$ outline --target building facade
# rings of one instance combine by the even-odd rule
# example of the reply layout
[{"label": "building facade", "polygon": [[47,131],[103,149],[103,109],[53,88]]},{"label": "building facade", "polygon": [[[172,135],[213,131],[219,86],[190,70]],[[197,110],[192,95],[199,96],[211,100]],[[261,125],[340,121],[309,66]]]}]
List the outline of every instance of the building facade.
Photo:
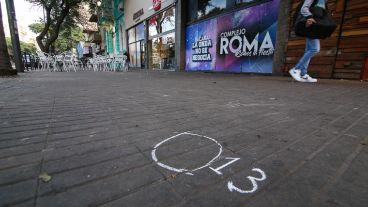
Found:
[{"label": "building facade", "polygon": [[[115,40],[113,45],[120,51],[127,50],[132,67],[154,70],[229,72],[237,73],[287,74],[287,70],[293,66],[304,51],[305,40],[294,36],[291,18],[297,5],[301,0],[179,0],[137,0],[123,2],[123,19],[115,19]],[[368,54],[368,46],[363,42],[368,42],[368,15],[366,11],[368,3],[362,0],[329,0],[329,6],[339,26],[332,37],[322,41],[322,52],[311,62],[311,72],[315,77],[361,79],[364,72],[364,63]],[[115,9],[118,2],[112,0]],[[116,32],[119,29],[119,37]]]},{"label": "building facade", "polygon": [[139,0],[137,1],[126,1],[125,10],[125,26],[127,33],[127,47],[132,67],[152,69],[157,69],[176,70],[177,68],[175,53],[176,49],[175,47],[176,21],[175,17],[176,13],[176,5],[174,0],[159,1],[145,0]]}]

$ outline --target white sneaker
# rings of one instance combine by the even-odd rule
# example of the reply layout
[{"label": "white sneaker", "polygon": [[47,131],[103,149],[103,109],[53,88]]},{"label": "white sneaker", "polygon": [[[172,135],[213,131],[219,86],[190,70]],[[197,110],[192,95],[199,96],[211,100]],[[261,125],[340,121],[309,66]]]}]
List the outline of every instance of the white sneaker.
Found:
[{"label": "white sneaker", "polygon": [[305,75],[300,77],[302,81],[300,82],[306,82],[313,83],[317,82],[317,79],[311,77],[307,74],[305,74]]},{"label": "white sneaker", "polygon": [[302,82],[301,76],[300,75],[301,71],[294,68],[293,68],[289,70],[289,74],[291,75],[293,79],[299,82]]}]

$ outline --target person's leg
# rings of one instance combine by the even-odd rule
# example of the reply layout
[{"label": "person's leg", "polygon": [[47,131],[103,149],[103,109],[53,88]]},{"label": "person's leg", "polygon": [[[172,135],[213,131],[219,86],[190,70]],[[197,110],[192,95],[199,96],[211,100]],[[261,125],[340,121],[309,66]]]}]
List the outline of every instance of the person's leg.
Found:
[{"label": "person's leg", "polygon": [[301,71],[300,75],[302,76],[306,74],[307,74],[308,69],[311,58],[320,51],[320,40],[318,39],[313,39],[307,38],[306,43],[306,47],[305,52],[303,56],[295,67],[296,69],[300,69]]}]

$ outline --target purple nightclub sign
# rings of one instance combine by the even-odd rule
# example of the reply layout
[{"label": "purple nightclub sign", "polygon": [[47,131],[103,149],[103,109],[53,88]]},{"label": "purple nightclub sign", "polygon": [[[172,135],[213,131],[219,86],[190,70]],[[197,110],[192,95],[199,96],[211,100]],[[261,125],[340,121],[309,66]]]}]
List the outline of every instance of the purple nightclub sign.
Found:
[{"label": "purple nightclub sign", "polygon": [[268,73],[272,73],[273,59],[276,37],[279,0],[274,0],[224,15],[186,27],[186,71],[214,71],[237,72]]}]

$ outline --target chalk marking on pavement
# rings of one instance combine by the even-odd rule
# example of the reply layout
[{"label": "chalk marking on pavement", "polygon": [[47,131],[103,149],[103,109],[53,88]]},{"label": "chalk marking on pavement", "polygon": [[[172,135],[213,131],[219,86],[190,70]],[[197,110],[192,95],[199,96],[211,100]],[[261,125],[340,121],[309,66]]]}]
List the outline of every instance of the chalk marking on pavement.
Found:
[{"label": "chalk marking on pavement", "polygon": [[267,178],[265,172],[258,168],[253,168],[252,171],[255,171],[261,174],[262,177],[260,178],[258,178],[251,176],[246,177],[251,181],[251,182],[253,186],[254,187],[250,190],[243,190],[235,186],[232,181],[228,181],[228,183],[227,185],[230,192],[236,191],[243,194],[254,193],[258,188],[257,180],[258,181],[262,181],[266,179]]},{"label": "chalk marking on pavement", "polygon": [[[189,132],[183,132],[168,138],[156,144],[151,152],[152,159],[156,162],[157,165],[168,170],[180,173],[184,173],[187,175],[193,176],[195,171],[208,167],[213,171],[218,175],[222,175],[222,172],[220,170],[241,159],[239,158],[227,157],[223,158],[230,161],[216,168],[209,167],[211,164],[219,158],[222,152],[222,145],[216,140],[210,137]],[[177,168],[167,165],[159,161],[156,155],[156,149],[166,142],[167,142],[182,135],[186,135],[199,136],[197,137],[208,139],[216,143],[219,147],[219,153],[203,166],[193,169]],[[242,194],[246,194],[253,193],[258,190],[258,186],[257,181],[263,181],[267,178],[265,172],[258,168],[254,168],[251,170],[257,172],[262,176],[259,178],[251,176],[247,176],[247,179],[251,182],[253,186],[251,190],[244,190],[239,188],[234,185],[232,181],[228,181],[227,186],[229,191],[231,192],[235,191]]]},{"label": "chalk marking on pavement", "polygon": [[[183,132],[168,138],[162,141],[155,145],[155,146],[151,153],[152,158],[159,166],[172,171],[179,172],[184,172],[188,175],[193,175],[193,172],[204,168],[209,166],[210,165],[216,160],[219,158],[222,152],[222,146],[219,142],[212,138],[207,136],[201,135],[196,134],[188,132]],[[156,155],[156,151],[159,146],[168,141],[178,137],[182,135],[190,135],[208,139],[214,142],[219,146],[219,150],[218,154],[214,157],[208,162],[204,165],[194,169],[187,169],[183,168],[181,169],[170,166],[163,163],[159,162],[157,157]]]},{"label": "chalk marking on pavement", "polygon": [[208,167],[219,175],[221,175],[223,174],[219,171],[223,168],[224,168],[229,165],[239,160],[240,158],[225,157],[227,158],[224,158],[232,161],[228,162],[225,164],[217,168]]}]

